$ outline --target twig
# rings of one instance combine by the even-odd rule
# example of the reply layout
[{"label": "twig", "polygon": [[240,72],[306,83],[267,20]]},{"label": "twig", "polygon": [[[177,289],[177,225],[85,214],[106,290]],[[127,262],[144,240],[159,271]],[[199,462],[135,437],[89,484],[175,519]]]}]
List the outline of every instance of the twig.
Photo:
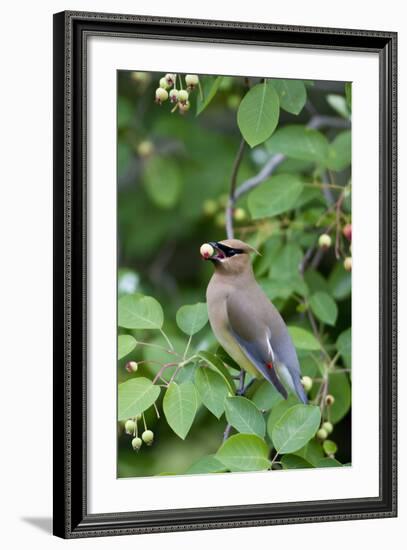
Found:
[{"label": "twig", "polygon": [[342,192],[336,203],[336,230],[335,249],[335,253],[336,259],[340,259],[340,252],[339,248],[340,240],[339,242],[340,236],[340,225],[341,209],[344,199],[345,195],[343,190]]}]

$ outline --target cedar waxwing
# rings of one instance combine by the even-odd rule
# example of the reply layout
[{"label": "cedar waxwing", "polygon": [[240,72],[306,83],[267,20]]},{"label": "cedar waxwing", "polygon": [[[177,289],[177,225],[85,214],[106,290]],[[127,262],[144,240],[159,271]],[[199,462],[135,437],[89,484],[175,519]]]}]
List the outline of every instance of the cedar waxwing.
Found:
[{"label": "cedar waxwing", "polygon": [[211,242],[201,247],[201,253],[204,258],[213,262],[215,270],[207,289],[207,302],[210,325],[219,343],[241,368],[257,378],[263,377],[275,386],[283,397],[288,398],[287,389],[295,393],[303,403],[307,403],[307,398],[301,382],[301,372],[295,348],[282,317],[260,287],[254,277],[249,253],[255,250],[247,244],[237,239],[229,239],[218,242]]}]

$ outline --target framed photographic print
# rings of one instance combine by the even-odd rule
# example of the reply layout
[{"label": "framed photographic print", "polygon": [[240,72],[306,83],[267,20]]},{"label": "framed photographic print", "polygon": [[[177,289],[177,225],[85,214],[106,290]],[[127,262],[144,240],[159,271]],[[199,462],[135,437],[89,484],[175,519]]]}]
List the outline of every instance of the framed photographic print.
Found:
[{"label": "framed photographic print", "polygon": [[396,516],[396,33],[301,27],[63,11],[54,17],[54,534],[67,538]]}]

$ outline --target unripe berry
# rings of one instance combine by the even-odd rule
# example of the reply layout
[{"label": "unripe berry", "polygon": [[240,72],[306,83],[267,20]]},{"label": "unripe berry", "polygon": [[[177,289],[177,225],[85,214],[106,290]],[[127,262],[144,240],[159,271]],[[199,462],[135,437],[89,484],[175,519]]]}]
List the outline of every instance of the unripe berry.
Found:
[{"label": "unripe berry", "polygon": [[308,376],[304,376],[301,380],[305,392],[309,392],[311,390],[313,383],[312,379]]},{"label": "unripe berry", "polygon": [[237,109],[240,103],[241,99],[242,98],[238,95],[236,94],[232,94],[227,97],[227,106],[231,109]]},{"label": "unripe berry", "polygon": [[126,434],[130,435],[133,434],[136,426],[136,424],[132,419],[128,419],[125,423],[125,430]]},{"label": "unripe berry", "polygon": [[186,103],[179,102],[178,104],[181,115],[182,114],[188,111],[189,111],[190,107],[190,102],[188,101],[184,102]]},{"label": "unripe berry", "polygon": [[326,430],[322,428],[320,428],[317,433],[316,435],[319,440],[325,440],[328,436],[328,434]]},{"label": "unripe berry", "polygon": [[142,444],[143,443],[141,438],[137,437],[136,437],[134,438],[133,438],[131,443],[133,448],[133,450],[137,451],[141,448]]},{"label": "unripe berry", "polygon": [[164,88],[158,87],[155,93],[156,102],[160,104],[168,99],[168,93]]},{"label": "unripe berry", "polygon": [[352,270],[352,257],[346,257],[344,261],[344,269],[349,272]]},{"label": "unripe berry", "polygon": [[333,426],[331,422],[324,422],[321,427],[325,430],[326,430],[328,434],[331,434],[333,430]]},{"label": "unripe berry", "polygon": [[152,142],[148,140],[143,140],[145,141],[140,142],[138,146],[137,147],[137,152],[140,157],[146,158],[150,156],[154,151],[154,146]]},{"label": "unripe berry", "polygon": [[332,406],[334,404],[335,400],[334,396],[330,394],[327,394],[325,398],[325,404],[328,406]]},{"label": "unripe berry", "polygon": [[164,77],[160,79],[159,84],[160,87],[166,89],[168,88],[168,84],[166,78]]},{"label": "unripe berry", "polygon": [[165,79],[167,83],[168,87],[172,87],[175,83],[176,75],[174,74],[169,73],[165,75]]},{"label": "unripe berry", "polygon": [[182,89],[178,93],[178,101],[182,104],[186,103],[188,100],[189,95],[187,91]]},{"label": "unripe berry", "polygon": [[349,240],[350,242],[352,239],[352,225],[350,224],[346,224],[343,229],[342,232],[345,238]]},{"label": "unripe berry", "polygon": [[219,212],[221,213],[218,213],[215,219],[215,225],[221,228],[225,227],[226,219],[224,212]]},{"label": "unripe berry", "polygon": [[173,88],[169,93],[170,102],[172,103],[176,103],[178,101],[178,97],[179,93],[177,89]]},{"label": "unripe berry", "polygon": [[126,371],[130,373],[134,373],[137,372],[138,368],[138,363],[135,361],[130,361],[126,363],[125,367]]},{"label": "unripe berry", "polygon": [[246,218],[247,217],[246,212],[243,208],[236,208],[234,211],[234,219],[237,221],[244,221]]},{"label": "unripe berry", "polygon": [[210,258],[214,253],[214,248],[208,243],[204,243],[200,248],[200,252],[201,256],[205,259]]},{"label": "unripe berry", "polygon": [[210,216],[216,213],[217,209],[217,202],[212,199],[208,199],[203,202],[202,209],[205,215]]},{"label": "unripe berry", "polygon": [[338,449],[337,445],[334,441],[326,439],[323,443],[323,449],[325,453],[329,456],[330,456],[334,455],[337,451]]},{"label": "unripe berry", "polygon": [[332,242],[332,241],[331,237],[327,234],[321,234],[318,241],[319,247],[323,249],[327,249],[331,246]]},{"label": "unripe berry", "polygon": [[152,445],[154,438],[154,433],[150,430],[145,430],[142,435],[142,439],[148,446]]},{"label": "unripe berry", "polygon": [[199,80],[199,79],[198,75],[186,75],[185,77],[185,81],[188,87],[188,88],[192,89],[198,84]]}]

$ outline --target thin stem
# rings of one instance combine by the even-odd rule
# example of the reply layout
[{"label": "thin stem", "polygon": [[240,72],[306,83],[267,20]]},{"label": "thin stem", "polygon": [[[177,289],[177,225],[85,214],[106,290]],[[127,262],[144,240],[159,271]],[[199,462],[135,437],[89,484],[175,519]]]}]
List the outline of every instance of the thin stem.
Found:
[{"label": "thin stem", "polygon": [[[174,362],[172,363],[167,363],[162,366],[154,378],[152,383],[155,384],[161,377],[163,373],[167,368],[178,365],[178,363]],[[167,382],[166,380],[165,382]]]},{"label": "thin stem", "polygon": [[231,179],[230,184],[229,199],[227,204],[225,213],[226,219],[226,232],[228,238],[233,238],[234,234],[233,223],[233,209],[235,202],[235,195],[237,179],[238,172],[241,162],[243,158],[245,146],[245,141],[242,137],[233,165]]},{"label": "thin stem", "polygon": [[173,345],[170,340],[166,334],[163,329],[160,329],[160,331],[162,335],[165,339],[169,346],[172,352],[174,349]]},{"label": "thin stem", "polygon": [[157,419],[160,419],[160,415],[156,404],[154,401],[153,405],[157,416]]},{"label": "thin stem", "polygon": [[185,358],[187,355],[191,342],[192,338],[192,333],[189,337],[185,350],[183,356],[183,360],[185,360]]},{"label": "thin stem", "polygon": [[340,257],[340,249],[339,251],[340,243],[340,227],[341,209],[344,199],[345,195],[343,190],[342,192],[336,203],[336,229],[335,250],[335,255],[338,260]]},{"label": "thin stem", "polygon": [[145,430],[146,432],[147,428],[144,412],[143,411],[142,416],[144,428],[144,432]]},{"label": "thin stem", "polygon": [[170,354],[176,355],[180,357],[180,354],[173,349],[168,349],[163,346],[156,344],[152,344],[148,342],[143,342],[137,341],[137,345],[142,345],[144,346],[151,347],[165,351]]}]

